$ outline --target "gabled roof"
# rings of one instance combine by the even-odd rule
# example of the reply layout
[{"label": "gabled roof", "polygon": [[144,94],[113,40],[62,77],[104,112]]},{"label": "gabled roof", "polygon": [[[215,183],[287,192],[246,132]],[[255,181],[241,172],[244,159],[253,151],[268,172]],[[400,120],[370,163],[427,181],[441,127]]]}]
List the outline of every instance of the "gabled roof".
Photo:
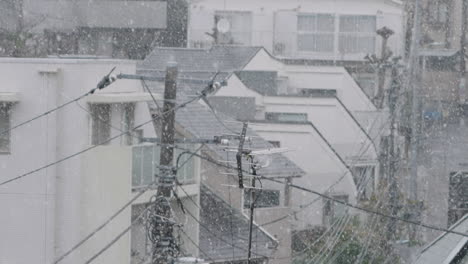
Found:
[{"label": "gabled roof", "polygon": [[[212,138],[221,135],[231,135],[235,133],[228,130],[218,121],[213,113],[206,107],[200,104],[194,103],[183,108],[177,111],[176,116],[176,122],[186,130],[194,137],[201,138]],[[306,173],[289,159],[280,154],[273,154],[271,157],[272,161],[269,167],[263,168],[258,173],[265,176],[299,176]],[[248,129],[247,135],[251,138],[251,142],[245,144],[245,148],[260,149],[273,148],[273,146],[250,129]],[[218,113],[218,114],[228,128],[239,133],[242,131],[242,124],[231,118]],[[220,158],[226,159],[226,152],[222,146],[206,145]],[[229,155],[229,162],[235,162],[235,155]],[[237,141],[231,141],[232,148],[236,148],[238,143]]]},{"label": "gabled roof", "polygon": [[[199,242],[200,249],[200,257],[204,259],[212,259],[217,261],[228,260],[245,260],[247,257],[247,253],[249,233],[249,220],[238,210],[233,208],[215,193],[206,186],[202,184],[200,201],[201,205],[200,216],[200,222],[201,222]],[[277,246],[276,242],[254,223],[252,234],[252,254],[253,258],[259,258],[270,257]]]},{"label": "gabled roof", "polygon": [[238,71],[235,73],[242,82],[246,87],[255,91],[262,95],[272,96],[277,95],[277,89],[278,71]]},{"label": "gabled roof", "polygon": [[231,72],[243,69],[263,47],[229,46],[222,45],[224,46],[214,46],[209,49],[166,48],[155,48],[145,59],[139,66],[140,68],[158,70],[164,70],[168,62],[175,61],[179,67],[179,71],[204,72]]},{"label": "gabled roof", "polygon": [[[216,136],[225,135],[232,135],[234,130],[238,135],[242,130],[242,123],[220,113],[214,114],[208,107],[196,102],[194,102],[176,111],[176,124],[188,133],[195,138],[199,138],[212,139]],[[259,170],[259,174],[266,176],[300,176],[306,174],[303,170],[293,162],[281,154],[274,154],[270,156],[272,161],[270,166]],[[188,96],[195,96],[197,92],[203,89],[203,85],[195,85],[179,82],[178,85],[178,92],[177,96],[179,103],[188,100]],[[246,135],[251,138],[251,142],[245,144],[245,148],[259,149],[272,148],[274,147],[264,139],[257,135],[254,131],[249,128]],[[220,158],[226,159],[226,146],[216,146],[208,143],[207,147]],[[163,86],[153,82],[147,83],[154,92],[162,93]],[[229,155],[229,162],[236,162],[235,155]],[[235,148],[239,142],[235,140],[231,140],[232,147]],[[153,106],[151,111],[158,111]],[[222,124],[218,118],[224,121]]]},{"label": "gabled roof", "polygon": [[[444,233],[425,248],[422,251],[420,255],[414,263],[415,264],[448,264],[452,261],[468,242],[468,238],[456,234],[448,233]],[[462,218],[449,229],[464,233],[468,233],[468,215],[466,215]]]}]

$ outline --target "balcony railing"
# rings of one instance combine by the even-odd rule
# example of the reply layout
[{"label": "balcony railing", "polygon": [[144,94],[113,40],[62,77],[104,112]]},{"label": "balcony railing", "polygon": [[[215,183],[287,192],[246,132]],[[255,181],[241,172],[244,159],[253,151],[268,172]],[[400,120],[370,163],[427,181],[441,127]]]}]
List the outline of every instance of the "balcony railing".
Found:
[{"label": "balcony railing", "polygon": [[[157,182],[159,173],[160,151],[160,147],[157,145],[140,145],[133,147],[132,176],[132,188],[136,188],[145,187],[155,181]],[[177,171],[177,180],[183,184],[195,183],[196,158],[190,158],[190,154],[182,155],[182,156],[179,160],[179,166],[184,164],[182,168]],[[176,166],[176,159],[183,150],[175,149],[174,152],[174,166]],[[194,151],[193,145],[192,145],[184,145],[180,147]]]}]

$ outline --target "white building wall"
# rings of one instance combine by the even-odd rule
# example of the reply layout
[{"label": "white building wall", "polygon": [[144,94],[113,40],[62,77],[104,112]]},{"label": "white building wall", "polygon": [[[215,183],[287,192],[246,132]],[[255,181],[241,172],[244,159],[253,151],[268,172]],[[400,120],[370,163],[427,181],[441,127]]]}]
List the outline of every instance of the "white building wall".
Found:
[{"label": "white building wall", "polygon": [[285,67],[284,74],[288,76],[290,81],[290,85],[295,88],[308,89],[316,89],[337,90],[337,96],[345,105],[350,111],[354,112],[359,111],[364,112],[377,110],[371,101],[349,73],[342,67],[314,66],[297,66],[289,65]]},{"label": "white building wall", "polygon": [[320,132],[340,154],[344,160],[349,161],[351,167],[353,162],[356,157],[374,162],[377,160],[377,154],[375,149],[370,140],[355,121],[351,117],[339,104],[335,98],[315,98],[293,97],[264,97],[265,108],[265,112],[292,113],[306,113],[309,121],[313,123]]},{"label": "white building wall", "polygon": [[[300,178],[293,179],[293,183],[322,193],[347,194],[352,204],[356,201],[356,188],[350,172],[320,136],[318,135],[310,124],[285,124],[263,123],[253,123],[249,125],[261,136],[267,140],[272,141],[279,141],[282,147],[291,149],[291,151],[283,154],[301,167],[307,174]],[[294,230],[300,230],[315,226],[322,225],[322,200],[320,199],[303,209],[299,206],[307,204],[319,197],[315,195],[293,189],[291,199],[292,211],[300,210],[296,218],[291,218]]]},{"label": "white building wall", "polygon": [[[87,198],[86,188],[89,177],[105,177],[101,175],[87,175],[86,170],[92,169],[83,165],[83,156],[77,156],[54,166],[41,170],[21,179],[0,187],[0,210],[5,213],[0,214],[0,263],[51,263],[53,259],[69,249],[82,238],[84,233],[91,227],[100,224],[101,216],[95,217],[106,206],[98,203],[89,218],[83,218],[83,203]],[[118,72],[135,73],[135,63],[127,61],[38,59],[0,59],[0,75],[2,82],[0,93],[15,92],[19,95],[19,102],[13,106],[11,114],[11,125],[18,124],[65,102],[75,98],[96,86],[100,79],[115,65]],[[84,149],[90,146],[90,116],[76,104],[71,104],[47,116],[34,121],[11,131],[11,154],[0,154],[0,182],[9,179],[38,168]],[[129,91],[140,91],[139,82],[120,80],[107,88],[104,92]],[[62,263],[83,263],[82,259],[70,258]],[[154,131],[150,123],[147,131],[153,131],[145,136],[154,136]],[[78,102],[82,107],[87,108],[86,99]],[[108,187],[119,187],[119,178],[114,184]],[[138,115],[144,116],[144,108],[140,108]],[[151,118],[146,110],[145,122]],[[120,189],[116,188],[114,194],[120,193]]]},{"label": "white building wall", "polygon": [[[211,38],[204,33],[211,32],[214,24],[214,11],[240,11],[252,13],[251,40],[247,45],[258,46],[263,46],[272,53],[275,43],[285,43],[288,52],[286,57],[308,58],[338,60],[344,59],[363,60],[363,56],[340,56],[336,53],[330,54],[318,53],[314,54],[297,52],[296,46],[297,42],[297,13],[325,13],[337,15],[371,15],[376,16],[376,29],[385,26],[392,28],[396,33],[390,40],[389,44],[395,54],[402,54],[403,24],[402,5],[396,1],[372,0],[357,0],[353,1],[341,0],[316,0],[312,1],[290,0],[228,0],[224,1],[212,0],[193,1],[190,6],[189,41],[189,47],[195,47],[201,43],[205,44],[213,42]],[[375,46],[375,53],[380,54],[381,41],[377,36]]]}]

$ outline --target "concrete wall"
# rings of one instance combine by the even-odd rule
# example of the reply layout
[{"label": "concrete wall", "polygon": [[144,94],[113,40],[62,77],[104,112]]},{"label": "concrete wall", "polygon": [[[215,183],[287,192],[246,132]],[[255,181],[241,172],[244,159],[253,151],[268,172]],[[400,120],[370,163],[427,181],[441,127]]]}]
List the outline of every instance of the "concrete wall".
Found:
[{"label": "concrete wall", "polygon": [[[310,54],[300,53],[296,51],[297,23],[297,13],[328,13],[340,15],[344,14],[373,15],[377,17],[377,29],[386,26],[392,28],[396,33],[388,43],[397,55],[402,51],[402,17],[401,5],[388,1],[363,0],[355,1],[336,0],[332,1],[323,0],[309,1],[292,0],[288,1],[276,0],[257,0],[253,1],[243,0],[229,0],[225,1],[209,0],[193,1],[190,7],[189,34],[189,46],[193,47],[199,43],[209,43],[213,40],[204,33],[209,32],[213,29],[215,11],[247,11],[252,12],[251,39],[250,45],[257,46],[263,46],[271,52],[276,42],[285,42],[289,52],[287,56],[320,59],[352,59],[363,60],[363,56],[338,58],[336,54],[332,55],[324,54]],[[376,37],[376,52],[380,54],[380,40]]]},{"label": "concrete wall", "polygon": [[[85,188],[95,175],[87,175],[88,166],[83,166],[83,156],[77,156],[61,163],[34,173],[22,179],[0,187],[0,209],[4,212],[0,216],[0,263],[51,263],[54,258],[62,254],[83,237],[84,233],[100,219],[102,215],[86,220],[83,210],[83,202],[93,197],[87,195],[99,195],[94,192],[87,193]],[[135,73],[135,63],[127,61],[39,59],[0,59],[0,74],[3,84],[0,88],[0,93],[13,92],[18,94],[19,102],[14,105],[11,114],[11,124],[15,125],[79,96],[94,87],[97,83],[113,66],[117,66],[116,72]],[[90,145],[90,117],[81,107],[87,109],[87,101],[83,99],[76,104],[69,105],[60,110],[11,131],[11,153],[0,155],[0,182],[38,168],[84,149]],[[141,91],[138,82],[121,80],[104,90],[97,92]],[[119,161],[109,173],[123,176],[125,163]],[[114,196],[108,196],[102,204],[96,203],[91,212],[106,211],[106,202]],[[145,135],[151,137],[154,133],[151,124],[145,127]],[[118,181],[124,179],[115,179],[116,195],[124,183]],[[71,258],[63,263],[82,263],[82,259]],[[120,145],[120,140],[116,140],[110,145]],[[99,178],[110,176],[104,172]],[[150,120],[148,112],[144,121]],[[146,109],[140,107],[138,112]],[[116,171],[120,167],[122,171]]]}]

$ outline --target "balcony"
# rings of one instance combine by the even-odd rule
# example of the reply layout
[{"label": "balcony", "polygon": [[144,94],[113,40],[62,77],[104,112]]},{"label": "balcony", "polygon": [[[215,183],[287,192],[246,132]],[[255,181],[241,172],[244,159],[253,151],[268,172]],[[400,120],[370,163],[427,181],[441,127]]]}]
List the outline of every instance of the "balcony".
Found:
[{"label": "balcony", "polygon": [[[160,146],[151,144],[146,144],[132,147],[132,189],[138,189],[144,187],[150,184],[155,180],[158,180],[157,176],[159,174]],[[177,179],[179,183],[186,185],[196,183],[196,179],[197,163],[195,158],[190,158],[190,154],[184,154],[179,160],[179,166],[183,164],[183,167],[177,171]],[[174,165],[175,167],[177,157],[184,151],[179,149],[175,149],[174,154]],[[195,152],[194,145],[181,145],[181,148],[189,149]]]}]

